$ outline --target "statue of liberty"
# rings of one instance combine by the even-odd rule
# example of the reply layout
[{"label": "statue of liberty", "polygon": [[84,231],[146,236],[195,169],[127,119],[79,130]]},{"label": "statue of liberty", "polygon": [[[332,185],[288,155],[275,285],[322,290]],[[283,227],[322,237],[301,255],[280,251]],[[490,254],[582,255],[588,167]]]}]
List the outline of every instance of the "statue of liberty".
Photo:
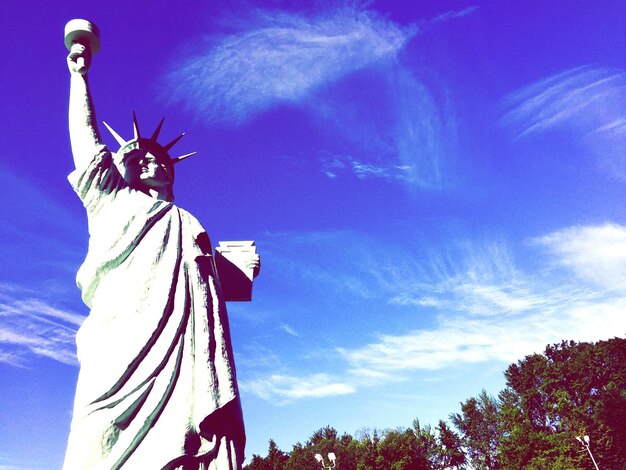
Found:
[{"label": "statue of liberty", "polygon": [[[133,469],[144,470],[173,469],[240,469],[244,457],[245,435],[225,303],[209,237],[198,221],[189,213],[173,204],[174,166],[188,155],[173,158],[169,152],[180,137],[165,146],[157,142],[163,120],[149,137],[144,136],[134,115],[134,137],[127,141],[108,126],[121,148],[114,154],[101,141],[87,79],[95,43],[70,35],[68,63],[71,78],[69,112],[69,131],[75,167],[68,180],[86,208],[89,233],[88,254],[77,275],[77,282],[90,313],[77,333],[77,353],[80,365],[71,429],[64,465],[65,470]],[[259,257],[251,254],[248,264],[258,275]],[[83,20],[80,20],[97,40],[96,26]]]}]

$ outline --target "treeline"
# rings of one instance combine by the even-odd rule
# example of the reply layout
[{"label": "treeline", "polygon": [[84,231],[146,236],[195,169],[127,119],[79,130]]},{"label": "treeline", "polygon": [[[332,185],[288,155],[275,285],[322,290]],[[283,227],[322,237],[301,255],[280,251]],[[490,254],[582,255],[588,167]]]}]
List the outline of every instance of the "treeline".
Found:
[{"label": "treeline", "polygon": [[495,398],[484,392],[461,403],[460,412],[448,416],[455,429],[442,420],[436,427],[422,427],[417,419],[410,427],[383,431],[363,431],[355,437],[348,434],[339,435],[330,425],[317,431],[304,444],[296,443],[290,453],[282,452],[271,439],[267,457],[254,456],[244,470],[319,470],[322,466],[315,460],[315,454],[321,454],[329,466],[328,452],[335,453],[337,470],[505,469],[520,470],[558,470],[595,469],[587,449],[575,438],[589,435],[590,449],[600,470],[626,469],[626,339],[616,338],[597,343],[576,343],[572,341],[548,346],[543,354],[533,354],[508,367],[505,373],[506,387]]}]

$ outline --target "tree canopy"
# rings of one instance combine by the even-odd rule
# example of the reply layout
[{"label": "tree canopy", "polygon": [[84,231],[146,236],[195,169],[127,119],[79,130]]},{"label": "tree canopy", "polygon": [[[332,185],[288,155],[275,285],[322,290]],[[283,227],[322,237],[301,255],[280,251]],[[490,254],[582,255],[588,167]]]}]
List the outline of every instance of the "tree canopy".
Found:
[{"label": "tree canopy", "polygon": [[504,468],[519,469],[561,468],[565,469],[584,468],[593,468],[589,457],[575,437],[590,435],[592,450],[600,468],[626,468],[626,449],[623,442],[626,435],[626,339],[615,339],[594,344],[586,343],[564,342],[547,347],[543,355],[535,354],[509,366],[505,374],[507,386],[499,395],[500,418],[502,434],[498,451]]},{"label": "tree canopy", "polygon": [[429,425],[422,427],[416,418],[410,427],[379,431],[362,430],[354,437],[348,434],[339,435],[333,427],[327,426],[315,432],[304,444],[296,443],[289,454],[280,450],[274,441],[270,439],[267,457],[254,456],[245,469],[252,470],[319,470],[322,466],[315,460],[315,453],[326,457],[330,451],[336,455],[338,470],[408,470],[479,469],[484,470],[511,469],[585,470],[594,468],[588,452],[575,437],[590,436],[590,448],[601,470],[626,468],[626,339],[615,338],[597,343],[576,343],[572,341],[547,346],[543,354],[532,354],[509,366],[505,372],[506,386],[495,398],[484,392],[461,403],[461,412],[450,414],[450,420],[456,431],[441,419],[434,429]]}]

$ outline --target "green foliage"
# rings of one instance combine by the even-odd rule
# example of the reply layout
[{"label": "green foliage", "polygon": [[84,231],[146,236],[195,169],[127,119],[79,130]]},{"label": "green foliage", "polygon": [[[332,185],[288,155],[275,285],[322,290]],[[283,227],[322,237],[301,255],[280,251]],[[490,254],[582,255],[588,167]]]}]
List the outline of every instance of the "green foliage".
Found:
[{"label": "green foliage", "polygon": [[378,454],[376,460],[376,469],[404,470],[422,468],[428,468],[426,457],[423,453],[416,436],[410,429],[397,429],[386,432],[378,447]]},{"label": "green foliage", "polygon": [[441,420],[435,428],[421,426],[417,419],[411,427],[383,431],[361,431],[355,438],[347,434],[340,435],[330,426],[317,430],[304,445],[297,443],[289,454],[283,453],[271,439],[266,458],[255,455],[245,468],[249,470],[320,470],[321,466],[315,459],[315,454],[321,454],[327,460],[328,452],[334,452],[337,458],[337,469],[344,470],[441,470],[447,469],[516,470],[590,470],[594,468],[587,452],[575,438],[589,434],[592,451],[601,470],[626,468],[626,339],[614,339],[593,344],[568,342],[548,346],[543,354],[533,354],[510,366],[505,373],[507,387],[495,398],[484,392],[461,403],[461,412],[449,416],[461,435],[456,433]]},{"label": "green foliage", "polygon": [[594,344],[586,343],[564,342],[546,347],[544,355],[534,354],[510,366],[505,373],[507,387],[500,395],[503,436],[500,446],[500,452],[506,468],[516,469],[545,468],[548,463],[550,468],[579,469],[593,468],[590,458],[574,437],[588,434],[591,439],[592,451],[600,468],[626,468],[626,454],[623,441],[625,435],[626,401],[626,339],[615,338]]},{"label": "green foliage", "polygon": [[438,432],[438,444],[435,448],[434,457],[433,468],[440,469],[444,469],[459,468],[463,467],[466,462],[466,457],[462,447],[462,440],[454,431],[449,428],[445,422],[440,420],[437,428]]},{"label": "green foliage", "polygon": [[264,458],[254,454],[250,464],[245,467],[249,470],[283,470],[285,464],[289,458],[289,456],[278,448],[274,440],[270,439],[269,443],[268,456]]},{"label": "green foliage", "polygon": [[507,385],[496,400],[484,391],[476,398],[471,398],[461,404],[461,412],[451,415],[452,421],[461,433],[463,445],[473,466],[478,469],[592,469],[593,465],[585,449],[575,440],[576,436],[590,435],[593,451],[600,468],[626,468],[626,454],[623,439],[626,433],[626,340],[616,338],[594,344],[567,342],[548,346],[543,354],[533,354],[510,366],[505,373]]},{"label": "green foliage", "polygon": [[304,446],[299,443],[294,445],[289,458],[284,467],[285,470],[319,470],[320,466],[315,459],[315,454],[320,454],[325,456],[330,452],[336,451],[341,454],[335,444],[337,443],[337,431],[333,428],[328,426],[315,432]]},{"label": "green foliage", "polygon": [[[250,463],[244,468],[252,470],[320,470],[321,466],[315,459],[315,454],[320,454],[324,457],[326,466],[330,464],[327,458],[329,452],[335,453],[337,460],[337,468],[344,470],[423,470],[455,468],[464,462],[464,455],[460,447],[460,438],[441,421],[434,432],[429,426],[422,429],[416,419],[410,429],[401,428],[382,432],[364,430],[360,432],[358,439],[346,434],[339,437],[337,431],[329,426],[316,431],[304,445],[296,443],[288,457],[276,447],[275,442],[271,440],[267,458],[254,455]],[[441,446],[445,439],[445,447]]]},{"label": "green foliage", "polygon": [[498,456],[498,447],[501,437],[499,406],[497,400],[488,395],[484,389],[477,398],[470,398],[465,403],[461,403],[461,414],[453,414],[449,417],[462,434],[462,443],[468,450],[469,458],[474,468],[481,470],[486,469],[493,470],[501,468]]}]

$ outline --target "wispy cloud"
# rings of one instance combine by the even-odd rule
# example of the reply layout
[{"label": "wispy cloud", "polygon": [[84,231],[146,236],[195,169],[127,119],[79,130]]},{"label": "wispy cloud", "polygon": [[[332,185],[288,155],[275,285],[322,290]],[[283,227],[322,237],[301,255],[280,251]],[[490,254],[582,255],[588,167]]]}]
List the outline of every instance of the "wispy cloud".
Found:
[{"label": "wispy cloud", "polygon": [[524,315],[516,316],[501,314],[485,318],[456,316],[440,317],[438,326],[430,330],[415,330],[403,335],[381,335],[377,341],[356,349],[338,348],[338,352],[351,366],[351,372],[357,375],[383,373],[407,373],[418,370],[434,370],[464,363],[474,363],[494,360],[506,363],[515,361],[528,354],[542,351],[546,344],[568,339],[583,341],[595,341],[626,333],[623,311],[626,307],[626,296],[609,299],[596,300],[591,296],[587,298],[579,298],[556,307],[556,302],[547,299],[548,309],[542,311],[541,305]]},{"label": "wispy cloud", "polygon": [[[626,271],[626,227],[608,224],[603,226],[572,227],[532,240],[548,247],[558,263],[556,269],[547,259],[541,271],[531,274],[518,271],[504,247],[471,249],[474,255],[456,261],[461,267],[452,270],[442,269],[442,263],[437,263],[427,281],[408,286],[390,301],[395,303],[432,309],[437,312],[438,324],[434,328],[414,330],[402,335],[379,335],[377,341],[354,349],[338,348],[339,354],[349,363],[352,373],[357,375],[445,368],[455,364],[494,360],[511,362],[533,352],[541,352],[546,344],[562,340],[595,341],[626,333],[626,283],[623,278]],[[557,271],[559,265],[572,270],[577,276]]]},{"label": "wispy cloud", "polygon": [[370,164],[353,161],[352,164],[352,169],[354,173],[358,178],[363,179],[371,177],[378,177],[388,179],[392,176],[388,168],[383,167]]},{"label": "wispy cloud", "polygon": [[562,72],[512,93],[504,101],[506,111],[503,117],[503,123],[514,130],[519,137],[526,137],[551,130],[564,128],[574,130],[584,144],[615,177],[626,178],[626,158],[623,151],[626,141],[626,111],[623,105],[626,100],[626,72],[618,70],[585,66]]},{"label": "wispy cloud", "polygon": [[450,20],[450,19],[461,18],[469,15],[475,12],[479,8],[476,6],[472,6],[459,10],[454,10],[446,12],[435,17],[429,22],[434,24]]},{"label": "wispy cloud", "polygon": [[341,173],[351,172],[356,178],[364,180],[371,178],[377,178],[392,181],[405,181],[409,180],[413,167],[407,165],[381,164],[368,163],[354,160],[350,157],[334,156],[331,158],[321,158],[323,172],[330,178],[337,178]]},{"label": "wispy cloud", "polygon": [[8,458],[7,459],[0,457],[0,470],[33,470],[37,467],[31,465],[27,465],[22,462],[19,462],[16,460]]},{"label": "wispy cloud", "polygon": [[235,33],[229,35],[207,37],[199,48],[200,52],[177,65],[169,77],[173,99],[183,102],[200,113],[206,119],[214,121],[241,121],[258,112],[280,103],[302,101],[318,88],[383,59],[393,58],[414,33],[412,29],[406,30],[380,17],[376,13],[351,9],[341,9],[332,13],[311,17],[272,12],[260,12],[248,21],[240,22]]},{"label": "wispy cloud", "polygon": [[319,121],[325,124],[332,123],[343,139],[351,140],[358,157],[333,155],[330,159],[326,154],[321,157],[322,169],[331,179],[348,173],[360,179],[375,178],[402,182],[411,187],[426,189],[441,189],[450,183],[456,149],[456,120],[454,110],[445,90],[437,90],[440,96],[436,99],[434,91],[427,88],[413,72],[396,62],[387,66],[383,73],[372,73],[356,82],[350,84],[350,92],[341,87],[319,96],[308,105],[319,117]]},{"label": "wispy cloud", "polygon": [[[296,105],[313,114],[320,126],[334,128],[343,141],[351,141],[356,157],[322,157],[323,171],[330,179],[348,173],[360,179],[377,178],[404,183],[411,187],[439,189],[446,185],[456,143],[455,115],[444,90],[438,97],[422,83],[416,74],[402,65],[398,56],[417,31],[417,27],[403,27],[382,17],[373,11],[343,8],[315,16],[309,16],[263,11],[238,23],[231,34],[207,37],[195,50],[201,51],[176,65],[168,77],[168,99],[185,104],[207,121],[241,122],[258,113],[280,104]],[[445,13],[435,23],[470,14],[476,9],[471,7],[464,10]]]},{"label": "wispy cloud", "polygon": [[282,323],[278,328],[278,329],[283,331],[288,334],[294,337],[298,337],[300,336],[296,330],[290,326],[285,323]]},{"label": "wispy cloud", "polygon": [[[455,247],[449,247],[438,254],[430,254],[430,266],[415,282],[402,284],[398,293],[391,298],[390,303],[408,306],[412,305],[429,308],[435,311],[455,312],[485,317],[524,313],[539,309],[543,311],[552,310],[566,298],[572,298],[572,292],[562,292],[558,289],[552,289],[548,283],[544,289],[539,289],[536,276],[530,276],[518,270],[507,246],[501,242],[465,243]],[[575,292],[587,292],[588,289],[577,288]]]},{"label": "wispy cloud", "polygon": [[4,284],[1,284],[0,292],[0,361],[15,366],[23,366],[34,357],[46,357],[65,364],[76,365],[75,348],[75,335],[78,328],[84,319],[82,315],[56,308],[45,301],[35,297],[33,293]]},{"label": "wispy cloud", "polygon": [[41,465],[36,465],[24,458],[24,456],[20,456],[20,458],[13,458],[3,453],[0,453],[0,470],[35,470],[41,468]]},{"label": "wispy cloud", "polygon": [[[301,259],[288,276],[296,281],[305,275],[312,289],[317,284],[328,292],[340,285],[361,285],[362,289],[347,290],[340,287],[337,293],[361,310],[363,319],[374,314],[368,310],[368,305],[382,300],[393,306],[415,312],[414,324],[408,320],[406,333],[392,334],[380,331],[370,343],[348,346],[342,345],[326,350],[324,359],[334,364],[333,377],[317,376],[315,369],[300,379],[293,374],[273,375],[249,382],[249,391],[264,398],[281,397],[286,401],[318,397],[317,392],[305,393],[290,386],[298,381],[313,386],[309,379],[322,377],[321,383],[335,385],[327,389],[338,394],[357,391],[362,388],[412,379],[420,371],[444,370],[457,365],[497,361],[505,365],[534,352],[542,352],[546,344],[568,339],[579,341],[597,341],[626,333],[626,281],[626,227],[614,223],[597,226],[570,227],[532,239],[523,245],[539,263],[532,271],[520,269],[511,249],[505,242],[466,242],[438,250],[429,245],[422,255],[404,251],[401,257],[388,243],[382,248],[350,234],[327,233],[282,237],[279,244],[289,259],[289,243],[296,239],[295,250],[299,253],[316,253],[314,261]],[[327,251],[325,246],[338,244],[348,248],[334,264],[317,254]],[[279,260],[281,273],[287,273],[283,261]],[[427,314],[433,320],[425,324],[421,319]],[[344,237],[352,242],[340,243]]]},{"label": "wispy cloud", "polygon": [[255,340],[251,340],[242,345],[240,350],[236,351],[236,358],[238,367],[246,368],[249,370],[275,370],[281,367],[280,357],[271,349]]},{"label": "wispy cloud", "polygon": [[[266,276],[278,276],[277,281],[283,283],[287,280],[300,284],[305,281],[311,290],[339,294],[360,299],[370,299],[387,282],[379,276],[378,267],[381,259],[376,259],[377,253],[387,259],[389,255],[379,252],[374,242],[356,232],[347,231],[309,232],[277,232],[265,234],[262,242],[266,256],[272,259],[272,266],[264,267]],[[336,246],[341,246],[342,250],[337,250]]]},{"label": "wispy cloud", "polygon": [[0,237],[4,241],[0,247],[0,257],[3,261],[3,270],[0,276],[0,362],[19,367],[28,365],[34,358],[46,357],[66,364],[76,365],[74,337],[83,317],[60,306],[67,297],[68,289],[64,281],[71,279],[83,256],[76,246],[84,241],[76,227],[84,224],[77,215],[44,192],[37,186],[15,174],[0,168],[0,185],[9,194],[15,195],[11,203],[0,209],[0,213],[3,223],[0,227]]},{"label": "wispy cloud", "polygon": [[329,375],[324,373],[320,373],[302,376],[296,376],[273,374],[266,377],[239,383],[242,390],[251,392],[268,401],[274,401],[278,400],[278,404],[285,404],[298,399],[320,398],[350,394],[356,391],[354,386],[336,379]]},{"label": "wispy cloud", "polygon": [[321,157],[322,171],[330,178],[335,178],[346,169],[346,164],[344,163],[344,159],[340,156],[334,155],[336,156],[329,157],[325,156]]},{"label": "wispy cloud", "polygon": [[[441,90],[428,89],[414,72],[397,62],[385,72],[386,83],[382,84],[388,91],[387,102],[390,117],[387,129],[383,129],[378,141],[382,145],[375,150],[377,154],[371,162],[352,161],[351,170],[358,179],[379,178],[389,181],[402,181],[410,187],[434,190],[442,189],[453,181],[453,165],[456,146],[456,120],[454,110],[446,96],[447,92],[443,86]],[[464,9],[445,12],[423,23],[425,27],[435,27],[441,23],[473,14],[479,7],[471,6]],[[352,128],[350,134],[371,148],[371,139],[363,139],[363,134],[355,133]],[[362,121],[371,118],[371,113],[364,110],[359,115]],[[437,101],[435,90],[441,95]],[[379,114],[381,108],[375,108]],[[345,128],[345,122],[340,128]]]},{"label": "wispy cloud", "polygon": [[582,279],[591,281],[600,286],[611,289],[626,290],[626,226],[608,223],[600,226],[579,226],[567,228],[542,237],[536,238],[534,242],[544,245],[555,255],[558,262],[569,268]]},{"label": "wispy cloud", "polygon": [[441,97],[437,101],[434,94],[409,70],[399,70],[397,74],[390,76],[390,86],[394,93],[398,118],[394,133],[394,142],[399,161],[395,164],[404,171],[408,182],[423,188],[439,189],[446,185],[448,179],[451,179],[451,170],[456,148],[456,118],[445,89],[440,90]]}]

